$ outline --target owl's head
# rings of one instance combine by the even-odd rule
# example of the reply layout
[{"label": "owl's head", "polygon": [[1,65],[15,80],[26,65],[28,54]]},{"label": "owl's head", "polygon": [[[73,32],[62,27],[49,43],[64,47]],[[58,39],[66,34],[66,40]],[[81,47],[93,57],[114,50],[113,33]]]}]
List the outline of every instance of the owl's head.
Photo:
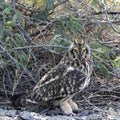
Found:
[{"label": "owl's head", "polygon": [[71,59],[75,60],[79,59],[81,61],[85,60],[90,58],[90,48],[89,47],[84,40],[74,40],[74,41],[69,48],[68,53],[68,54],[70,58]]}]

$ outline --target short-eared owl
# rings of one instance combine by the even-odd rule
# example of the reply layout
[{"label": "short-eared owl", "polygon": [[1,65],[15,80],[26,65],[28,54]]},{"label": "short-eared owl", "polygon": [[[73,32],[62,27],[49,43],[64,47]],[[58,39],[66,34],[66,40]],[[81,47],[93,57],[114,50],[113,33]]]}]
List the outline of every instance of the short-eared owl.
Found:
[{"label": "short-eared owl", "polygon": [[67,52],[67,53],[56,67],[55,67],[43,76],[42,78],[37,84],[34,88],[32,92],[28,96],[29,99],[31,100],[39,103],[43,101],[46,102],[51,102],[55,105],[59,105],[64,112],[64,113],[68,114],[72,114],[74,110],[78,110],[78,106],[77,105],[72,99],[73,96],[77,93],[84,89],[88,84],[90,80],[90,77],[92,70],[91,60],[90,49],[85,43],[83,40],[75,40],[70,46]]}]

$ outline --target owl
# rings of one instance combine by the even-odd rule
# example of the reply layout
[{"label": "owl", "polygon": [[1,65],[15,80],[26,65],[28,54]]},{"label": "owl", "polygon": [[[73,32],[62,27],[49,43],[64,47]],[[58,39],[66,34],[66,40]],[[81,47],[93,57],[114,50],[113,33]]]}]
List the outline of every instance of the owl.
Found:
[{"label": "owl", "polygon": [[74,40],[74,41],[70,46],[68,49],[68,50],[62,59],[57,66],[56,66],[47,73],[41,78],[33,89],[32,92],[25,96],[26,99],[29,99],[38,103],[42,102],[51,103],[55,106],[60,106],[60,107],[66,115],[67,114],[73,114],[74,111],[79,110],[78,106],[72,99],[76,94],[80,92],[89,84],[90,78],[92,71],[92,63],[90,49],[88,45],[82,40]]}]

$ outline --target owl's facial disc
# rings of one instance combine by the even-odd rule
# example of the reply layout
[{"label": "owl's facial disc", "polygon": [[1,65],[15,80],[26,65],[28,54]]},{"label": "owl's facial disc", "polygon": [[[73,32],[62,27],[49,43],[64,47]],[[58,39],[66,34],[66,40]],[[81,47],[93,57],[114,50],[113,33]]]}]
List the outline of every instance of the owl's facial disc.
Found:
[{"label": "owl's facial disc", "polygon": [[68,53],[68,55],[71,60],[75,60],[82,61],[86,59],[90,58],[90,50],[88,46],[86,44],[80,43],[76,44],[78,43],[75,44],[74,42],[69,48]]}]

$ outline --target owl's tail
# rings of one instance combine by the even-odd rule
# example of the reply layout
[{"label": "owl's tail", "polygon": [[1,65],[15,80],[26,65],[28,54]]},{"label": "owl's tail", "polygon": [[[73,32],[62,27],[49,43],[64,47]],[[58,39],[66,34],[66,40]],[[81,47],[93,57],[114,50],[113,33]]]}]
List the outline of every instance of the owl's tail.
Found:
[{"label": "owl's tail", "polygon": [[12,96],[11,101],[12,101],[12,105],[16,107],[16,108],[25,107],[29,105],[35,105],[39,103],[34,101],[33,101],[29,98],[31,97],[26,94],[20,94]]},{"label": "owl's tail", "polygon": [[12,103],[13,106],[17,107],[17,108],[26,106],[26,99],[25,94],[19,94],[12,96],[10,99]]}]

